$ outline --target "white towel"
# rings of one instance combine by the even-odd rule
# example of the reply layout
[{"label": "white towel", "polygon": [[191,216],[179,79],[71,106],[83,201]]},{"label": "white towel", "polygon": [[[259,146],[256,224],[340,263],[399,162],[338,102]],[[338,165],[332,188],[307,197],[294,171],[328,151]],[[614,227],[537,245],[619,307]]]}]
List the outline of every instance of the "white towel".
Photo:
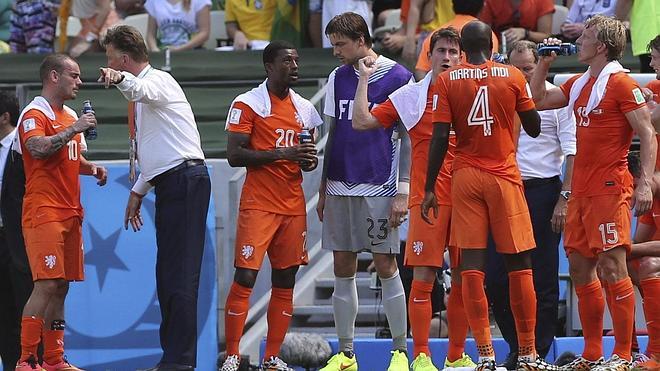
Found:
[{"label": "white towel", "polygon": [[[235,98],[230,107],[230,112],[227,117],[225,129],[229,128],[230,122],[234,115],[232,113],[235,102],[241,102],[247,105],[258,115],[263,118],[268,117],[271,112],[271,102],[267,87],[267,79],[257,87],[245,93],[241,94]],[[315,108],[310,101],[297,94],[294,90],[290,88],[289,93],[294,106],[302,122],[305,129],[312,129],[321,125],[323,121]]]},{"label": "white towel", "polygon": [[[56,116],[52,108],[46,99],[41,96],[36,96],[21,112],[20,116],[19,116],[17,129],[22,129],[22,119],[25,113],[31,110],[35,109],[43,113],[48,118],[51,120],[55,120]],[[16,151],[22,154],[22,150],[19,142],[20,140],[18,133],[14,138],[13,147]],[[64,105],[64,110],[76,120],[78,119],[77,113],[69,107]],[[81,138],[81,152],[87,151],[87,147],[84,135]]]},{"label": "white towel", "polygon": [[404,85],[391,94],[389,96],[402,122],[409,131],[419,122],[423,115],[425,110],[429,88],[432,78],[432,72],[429,72],[422,80],[416,83]]},{"label": "white towel", "polygon": [[[592,88],[584,115],[588,115],[591,111],[599,105],[605,93],[605,91],[610,75],[619,72],[629,72],[629,70],[624,68],[619,62],[615,60],[608,63],[599,74]],[[575,81],[572,86],[569,95],[569,109],[572,113],[573,111],[574,104],[586,84],[590,78],[590,73],[591,67],[589,67],[586,72]]]}]

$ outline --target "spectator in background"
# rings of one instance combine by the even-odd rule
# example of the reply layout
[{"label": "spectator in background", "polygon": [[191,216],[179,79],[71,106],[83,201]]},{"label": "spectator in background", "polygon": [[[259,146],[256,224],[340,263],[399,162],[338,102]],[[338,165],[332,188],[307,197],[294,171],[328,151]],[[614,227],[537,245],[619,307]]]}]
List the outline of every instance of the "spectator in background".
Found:
[{"label": "spectator in background", "polygon": [[650,1],[618,0],[616,10],[616,17],[624,22],[630,16],[629,26],[633,55],[638,56],[640,63],[640,73],[652,73],[655,71],[650,67],[651,57],[647,46],[660,32],[660,2],[656,1]]},{"label": "spectator in background", "polygon": [[14,11],[11,18],[10,39],[10,45],[12,53],[27,53],[48,54],[54,52],[55,29],[57,21],[60,0],[16,0]]},{"label": "spectator in background", "polygon": [[[372,28],[373,15],[372,10],[372,1],[368,0],[321,0],[322,4],[322,30],[326,29],[327,25],[334,16],[345,13],[350,12],[358,14],[366,21],[369,31],[369,35],[373,35]],[[332,46],[328,37],[323,37],[323,48],[329,48]]]},{"label": "spectator in background", "polygon": [[403,0],[401,3],[401,17],[402,27],[395,33],[387,34],[383,39],[383,44],[388,50],[397,52],[402,49],[402,56],[405,62],[414,65],[424,40],[429,34],[454,17],[454,13],[451,0]]},{"label": "spectator in background", "polygon": [[578,0],[573,2],[566,20],[561,27],[561,35],[565,38],[572,41],[576,40],[581,35],[584,28],[584,23],[591,17],[597,14],[600,14],[608,16],[614,16],[617,2],[616,0]]},{"label": "spectator in background", "polygon": [[208,40],[210,29],[210,16],[211,0],[147,0],[144,6],[149,15],[146,39],[147,45],[150,51],[159,51],[161,47],[170,49],[172,51],[180,51],[189,50],[201,47]]},{"label": "spectator in background", "polygon": [[270,39],[272,27],[276,6],[276,0],[249,1],[239,0],[227,0],[225,4],[225,21],[228,35],[233,41],[234,50],[257,49],[264,49]]},{"label": "spectator in background", "polygon": [[[453,19],[439,27],[438,29],[442,28],[453,27],[460,32],[464,25],[471,21],[476,20],[484,5],[484,0],[452,0],[455,15]],[[415,69],[415,77],[417,80],[421,80],[431,68],[430,57],[430,36],[423,41]],[[499,46],[496,35],[492,33],[493,48],[492,49],[493,53],[497,53]]]},{"label": "spectator in background", "polygon": [[554,12],[554,0],[486,0],[484,7],[479,17],[484,22],[490,25],[493,30],[498,37],[503,36],[507,40],[499,40],[503,45],[505,41],[510,45],[519,40],[529,40],[537,43],[550,36],[552,25],[552,15]]},{"label": "spectator in background", "polygon": [[144,7],[145,0],[114,0],[115,5],[115,9],[119,17],[123,19],[130,15],[133,15],[145,13],[146,11]]},{"label": "spectator in background", "polygon": [[323,47],[323,37],[321,28],[322,16],[322,0],[309,0],[309,11],[308,30],[309,38],[313,48],[319,48]]},{"label": "spectator in background", "polygon": [[119,21],[119,18],[112,5],[112,0],[74,0],[72,6],[72,12],[73,16],[79,19],[82,27],[80,32],[72,42],[68,52],[69,55],[76,58],[88,50],[94,45],[98,45],[97,41],[102,33]]},{"label": "spectator in background", "polygon": [[10,51],[8,41],[9,41],[12,9],[12,0],[0,0],[0,54],[4,53],[8,53]]}]

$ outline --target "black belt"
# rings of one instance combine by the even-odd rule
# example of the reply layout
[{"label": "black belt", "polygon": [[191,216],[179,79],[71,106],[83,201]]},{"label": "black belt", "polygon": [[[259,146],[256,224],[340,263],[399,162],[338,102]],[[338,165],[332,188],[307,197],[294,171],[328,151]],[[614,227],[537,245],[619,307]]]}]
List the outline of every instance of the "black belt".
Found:
[{"label": "black belt", "polygon": [[178,165],[169,169],[154,177],[148,182],[153,186],[155,186],[169,175],[183,169],[196,166],[205,165],[205,161],[201,159],[190,159],[184,161]]},{"label": "black belt", "polygon": [[560,180],[559,176],[553,176],[555,177],[545,178],[535,178],[524,180],[523,179],[523,184],[525,188],[531,188],[543,185],[553,183],[561,181]]}]

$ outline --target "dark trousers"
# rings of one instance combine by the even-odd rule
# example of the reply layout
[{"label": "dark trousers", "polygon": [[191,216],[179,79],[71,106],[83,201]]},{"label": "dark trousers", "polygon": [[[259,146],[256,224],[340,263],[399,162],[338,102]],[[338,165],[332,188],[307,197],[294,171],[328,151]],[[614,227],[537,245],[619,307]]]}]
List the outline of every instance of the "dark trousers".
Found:
[{"label": "dark trousers", "polygon": [[0,228],[0,356],[2,360],[4,370],[13,370],[20,356],[21,349],[20,344],[21,320],[23,308],[31,293],[33,284],[25,251],[11,251],[16,247],[11,247],[6,238],[6,232],[4,228]]},{"label": "dark trousers", "polygon": [[[558,276],[558,267],[560,234],[554,233],[551,227],[551,220],[561,187],[561,181],[557,177],[544,180],[536,180],[525,183],[525,194],[531,218],[534,235],[537,247],[532,253],[533,278],[537,301],[536,342],[537,351],[542,356],[546,355],[554,339],[558,314],[558,297],[559,293]],[[486,282],[488,295],[495,319],[502,333],[512,352],[518,352],[518,345],[515,324],[509,301],[509,293],[508,276],[502,256],[494,251],[494,243],[490,240],[488,250],[488,261]]]},{"label": "dark trousers", "polygon": [[209,204],[211,187],[210,180],[206,166],[200,165],[182,169],[168,174],[155,185],[156,203],[156,235],[157,241],[156,282],[162,320],[160,328],[160,340],[163,351],[162,363],[196,366],[197,320],[197,301],[201,264],[205,242],[206,220]]}]

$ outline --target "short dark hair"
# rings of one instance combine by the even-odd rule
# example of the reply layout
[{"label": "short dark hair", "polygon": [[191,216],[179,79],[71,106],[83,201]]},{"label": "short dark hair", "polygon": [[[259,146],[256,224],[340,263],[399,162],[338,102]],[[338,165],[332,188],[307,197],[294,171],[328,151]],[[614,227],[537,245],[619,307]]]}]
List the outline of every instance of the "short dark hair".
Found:
[{"label": "short dark hair", "polygon": [[103,47],[110,45],[124,53],[128,54],[135,62],[148,62],[149,60],[146,44],[139,30],[134,27],[126,25],[121,25],[108,29],[108,30],[102,42]]},{"label": "short dark hair", "polygon": [[325,35],[328,36],[334,34],[345,36],[355,41],[363,38],[368,47],[372,47],[372,41],[367,24],[363,17],[356,13],[351,12],[347,12],[334,16],[327,25],[325,29]]},{"label": "short dark hair", "polygon": [[468,54],[477,52],[482,53],[488,52],[489,56],[493,46],[492,33],[492,28],[487,24],[478,20],[473,20],[464,25],[461,31],[462,46],[464,51]]},{"label": "short dark hair", "polygon": [[39,72],[42,83],[46,81],[50,72],[54,70],[59,73],[63,73],[62,72],[65,66],[66,62],[71,61],[77,63],[74,59],[67,55],[62,53],[56,53],[48,55],[44,58],[40,66]]},{"label": "short dark hair", "polygon": [[269,43],[264,50],[262,56],[264,65],[267,63],[273,63],[278,54],[280,50],[295,49],[297,48],[291,43],[287,41],[281,40],[274,40]]},{"label": "short dark hair", "polygon": [[449,27],[439,29],[432,34],[430,41],[430,51],[432,52],[436,44],[439,40],[444,39],[448,40],[448,41],[456,43],[459,47],[459,53],[462,49],[461,39],[457,29],[453,27],[449,26]]},{"label": "short dark hair", "polygon": [[647,50],[650,52],[653,50],[657,51],[655,52],[660,52],[660,34],[655,37],[655,38],[651,40],[647,46]]},{"label": "short dark hair", "polygon": [[453,9],[455,14],[465,14],[477,17],[481,11],[484,5],[485,0],[453,0]]},{"label": "short dark hair", "polygon": [[641,175],[641,167],[640,152],[638,151],[629,151],[627,158],[628,165],[628,169],[634,178],[639,178]]},{"label": "short dark hair", "polygon": [[1,115],[7,112],[10,116],[10,124],[14,127],[17,125],[19,113],[19,106],[18,101],[15,94],[4,91],[0,91],[0,115]]},{"label": "short dark hair", "polygon": [[539,62],[539,56],[537,46],[534,42],[527,40],[518,40],[512,44],[511,48],[507,51],[507,58],[510,62],[512,52],[515,51],[519,53],[524,53],[527,49],[531,51],[533,55],[535,64]]}]

